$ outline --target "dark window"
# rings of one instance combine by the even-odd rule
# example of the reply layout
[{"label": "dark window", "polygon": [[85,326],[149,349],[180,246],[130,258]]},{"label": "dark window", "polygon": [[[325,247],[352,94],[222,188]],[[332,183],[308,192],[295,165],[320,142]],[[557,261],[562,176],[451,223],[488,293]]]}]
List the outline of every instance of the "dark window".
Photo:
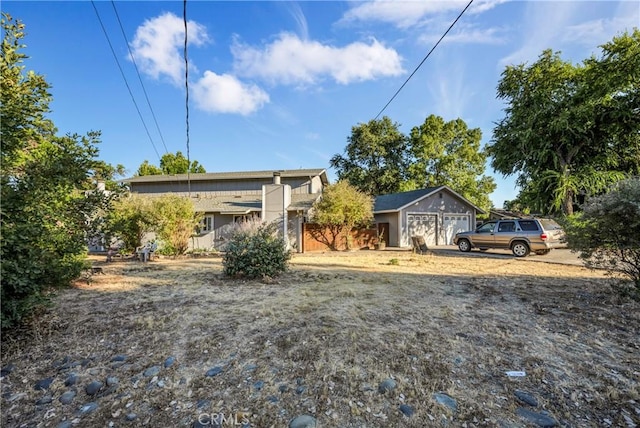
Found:
[{"label": "dark window", "polygon": [[538,231],[539,229],[537,223],[533,220],[520,220],[519,223],[520,224],[520,228],[524,231]]},{"label": "dark window", "polygon": [[515,223],[513,222],[501,222],[498,229],[498,232],[514,232],[515,230]]}]

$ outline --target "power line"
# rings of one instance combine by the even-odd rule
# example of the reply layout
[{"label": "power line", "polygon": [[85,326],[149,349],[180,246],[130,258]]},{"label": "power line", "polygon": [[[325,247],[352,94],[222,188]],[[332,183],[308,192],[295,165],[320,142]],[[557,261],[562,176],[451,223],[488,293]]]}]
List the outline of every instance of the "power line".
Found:
[{"label": "power line", "polygon": [[155,145],[151,136],[138,106],[136,102],[132,92],[122,68],[120,64],[105,27],[102,21],[98,10],[95,5],[94,0],[90,0],[93,7],[104,34],[106,38],[114,58],[122,76],[131,98],[137,111],[144,128],[146,132],[150,142],[159,160],[162,159]]},{"label": "power line", "polygon": [[136,71],[138,77],[149,108],[159,134],[166,153],[168,153],[168,150],[157,120],[142,79],[136,62],[128,40],[118,13],[116,7],[115,2],[112,0],[111,2],[118,22],[123,36],[127,45],[128,50]]},{"label": "power line", "polygon": [[427,54],[411,74],[396,92],[382,109],[375,117],[374,120],[378,119],[378,118],[395,98],[404,87],[436,48],[449,32],[470,6],[474,0],[470,0],[466,6],[448,28]]},{"label": "power line", "polygon": [[188,25],[187,18],[187,0],[183,0],[183,10],[184,36],[184,51],[185,73],[185,81],[186,97],[185,101],[186,113],[186,141],[188,166],[187,171],[187,175],[188,193],[190,197],[190,171],[191,167],[190,158],[190,147],[189,124],[189,102],[188,67],[187,45],[188,39],[187,29]]}]

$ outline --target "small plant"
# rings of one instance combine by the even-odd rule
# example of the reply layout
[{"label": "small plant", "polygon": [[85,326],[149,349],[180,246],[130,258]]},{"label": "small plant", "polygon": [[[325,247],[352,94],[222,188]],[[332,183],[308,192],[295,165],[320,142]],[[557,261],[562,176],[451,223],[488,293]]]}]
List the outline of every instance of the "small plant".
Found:
[{"label": "small plant", "polygon": [[250,224],[241,225],[233,232],[223,257],[223,268],[226,275],[234,277],[259,278],[275,277],[287,271],[291,253],[287,250],[284,240],[279,236],[276,223],[266,224],[261,224],[257,222],[246,222]]},{"label": "small plant", "polygon": [[398,266],[399,264],[399,260],[397,258],[393,258],[389,260],[389,265],[391,265]]}]

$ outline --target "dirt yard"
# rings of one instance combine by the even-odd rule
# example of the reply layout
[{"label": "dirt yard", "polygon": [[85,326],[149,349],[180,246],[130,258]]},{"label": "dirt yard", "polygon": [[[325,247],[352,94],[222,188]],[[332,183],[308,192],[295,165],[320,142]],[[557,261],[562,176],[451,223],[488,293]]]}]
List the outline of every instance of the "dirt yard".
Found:
[{"label": "dirt yard", "polygon": [[103,258],[95,262],[103,271],[54,296],[55,305],[32,321],[26,328],[2,337],[2,427],[242,426],[246,421],[253,428],[300,426],[339,427],[513,427],[557,426],[568,427],[637,427],[640,423],[640,304],[615,297],[602,274],[576,266],[529,262],[512,258],[471,257],[460,254],[413,255],[407,252],[365,251],[293,256],[291,272],[272,281],[242,281],[223,278],[220,257],[103,264]]}]

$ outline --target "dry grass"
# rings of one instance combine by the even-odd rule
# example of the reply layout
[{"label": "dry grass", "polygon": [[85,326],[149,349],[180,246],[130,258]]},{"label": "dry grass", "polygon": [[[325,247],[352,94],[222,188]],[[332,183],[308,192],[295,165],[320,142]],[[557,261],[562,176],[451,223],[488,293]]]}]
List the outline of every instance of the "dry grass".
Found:
[{"label": "dry grass", "polygon": [[[630,420],[640,424],[640,316],[638,303],[619,299],[609,292],[604,275],[578,267],[529,262],[515,259],[364,251],[348,253],[295,255],[291,271],[282,278],[269,282],[228,280],[221,276],[221,258],[173,260],[164,259],[145,264],[122,262],[102,266],[106,275],[94,275],[90,284],[79,281],[75,288],[60,291],[51,310],[34,319],[26,329],[2,338],[2,365],[12,362],[16,369],[2,381],[2,426],[56,426],[61,420],[77,418],[79,426],[175,426],[189,426],[202,413],[248,411],[252,427],[285,427],[296,414],[314,414],[322,427],[475,426],[527,426],[515,413],[520,405],[512,394],[517,388],[530,392],[563,427],[627,426]],[[75,403],[65,406],[58,401],[66,374],[55,367],[64,358],[85,363],[72,369],[80,376]],[[119,377],[118,391],[95,399],[86,396],[82,387],[94,379],[103,380],[108,376]],[[54,402],[43,407],[32,404],[46,393],[33,390],[36,380],[56,376],[50,389]],[[155,382],[140,375],[148,366],[161,365],[168,356],[176,356],[177,364],[161,371]],[[435,392],[444,392],[457,399],[458,411],[453,413],[432,399]],[[391,376],[399,386],[385,395],[377,393],[378,383]],[[95,400],[100,408],[90,415],[77,416],[79,405]],[[404,401],[417,412],[410,419],[403,416],[397,408]],[[111,359],[121,353],[128,357],[125,365],[113,369]],[[221,365],[223,374],[206,378],[206,370]],[[525,370],[524,378],[507,378],[507,370]],[[125,415],[134,411],[139,418],[127,423]],[[257,380],[265,383],[260,390],[255,387]]]}]

